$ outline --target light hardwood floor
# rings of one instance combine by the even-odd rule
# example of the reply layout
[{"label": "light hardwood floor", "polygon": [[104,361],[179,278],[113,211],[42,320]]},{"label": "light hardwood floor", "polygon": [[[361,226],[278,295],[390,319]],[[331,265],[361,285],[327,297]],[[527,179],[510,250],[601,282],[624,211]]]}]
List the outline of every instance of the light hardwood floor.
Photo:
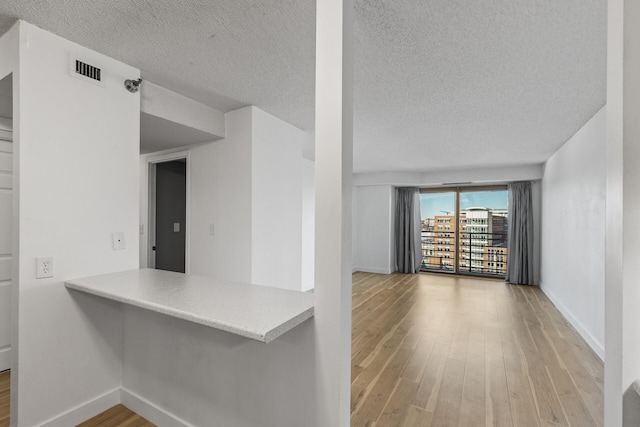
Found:
[{"label": "light hardwood floor", "polygon": [[[584,427],[603,425],[603,365],[540,290],[536,287],[506,285],[500,281],[425,274],[411,275],[354,273],[353,286],[351,426],[456,427],[492,426],[553,427],[565,426]],[[154,425],[119,405],[80,425],[84,427],[150,427]],[[0,427],[8,426],[9,408],[9,373],[0,374]]]},{"label": "light hardwood floor", "polygon": [[76,427],[155,427],[155,424],[151,423],[144,418],[138,415],[123,405],[119,404],[83,423]]},{"label": "light hardwood floor", "polygon": [[395,426],[452,427],[495,426],[554,427],[563,426],[586,427],[603,425],[603,365],[538,287],[508,285],[501,281],[430,274],[406,275],[401,274],[385,275],[354,273],[353,285],[351,426]]},{"label": "light hardwood floor", "polygon": [[10,401],[10,374],[9,370],[4,372],[0,373],[0,427],[9,427]]}]

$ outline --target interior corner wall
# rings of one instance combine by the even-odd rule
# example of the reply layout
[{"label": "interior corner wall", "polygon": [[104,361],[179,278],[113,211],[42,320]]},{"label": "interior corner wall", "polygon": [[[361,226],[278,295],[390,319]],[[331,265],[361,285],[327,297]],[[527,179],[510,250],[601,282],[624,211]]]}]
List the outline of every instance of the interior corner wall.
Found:
[{"label": "interior corner wall", "polygon": [[[13,137],[12,150],[12,163],[9,169],[12,169],[11,184],[12,191],[10,216],[12,217],[10,251],[12,255],[10,276],[11,280],[10,300],[9,298],[11,324],[9,329],[11,345],[10,355],[11,359],[10,363],[12,371],[17,377],[19,368],[18,361],[18,349],[19,345],[18,338],[19,294],[18,290],[19,272],[19,180],[17,175],[19,168],[19,148],[18,144],[19,130],[13,123],[19,119],[19,23],[17,23],[0,37],[0,80],[12,73],[12,85],[13,117],[11,123]],[[18,385],[16,381],[12,386],[12,392],[10,397],[11,419],[17,419],[17,407]]]},{"label": "interior corner wall", "polygon": [[[311,425],[314,408],[315,358],[316,348],[313,318],[267,344],[208,327],[134,307],[125,307],[124,347],[122,384],[124,402],[129,404],[128,397],[146,402],[141,407],[131,406],[157,425],[185,425],[215,427],[259,427],[264,426],[295,427]],[[165,424],[140,410],[150,406],[160,408],[174,418],[182,420],[185,424]]]},{"label": "interior corner wall", "polygon": [[217,141],[140,156],[140,219],[144,233],[140,238],[139,265],[146,268],[146,249],[144,245],[148,231],[148,206],[146,162],[149,156],[186,150],[190,151],[189,168],[191,186],[190,227],[190,273],[212,278],[298,290],[307,290],[313,287],[313,251],[314,204],[313,162],[302,158],[302,146],[307,134],[289,124],[253,106],[225,113],[226,138]]},{"label": "interior corner wall", "polygon": [[[154,406],[189,425],[234,427],[267,426],[296,427],[309,424],[309,414],[315,414],[314,387],[308,386],[316,382],[316,339],[313,318],[267,344],[148,311],[124,307],[123,401],[136,410],[136,402],[144,401],[139,410]],[[304,195],[313,198],[313,161],[303,161],[297,130],[254,107],[248,107],[225,114],[227,137],[221,140],[187,148],[190,152],[191,208],[191,274],[261,285],[260,270],[252,278],[252,265],[256,257],[271,256],[270,252],[282,251],[285,256],[274,259],[273,269],[294,269],[289,278],[300,289],[303,242],[303,209],[313,209],[313,204],[303,208]],[[252,241],[261,238],[262,249],[252,250]],[[266,227],[259,236],[252,232],[256,226]],[[141,204],[145,210],[146,191],[141,191]],[[215,234],[210,234],[210,224],[214,224]],[[267,279],[286,280],[274,275]],[[139,160],[144,164],[146,155]],[[284,230],[284,226],[297,229]]]},{"label": "interior corner wall", "polygon": [[252,204],[251,208],[252,250],[252,283],[262,285],[301,291],[302,285],[302,213],[303,193],[302,146],[307,137],[303,131],[255,107],[250,107],[252,111],[252,125],[251,186]]},{"label": "interior corner wall", "polygon": [[358,230],[359,226],[358,215],[358,207],[357,203],[359,190],[359,186],[353,186],[352,193],[352,225],[351,229],[352,239],[352,272],[358,271],[356,266],[360,265],[359,257],[358,244]]},{"label": "interior corner wall", "polygon": [[315,162],[304,158],[302,160],[302,245],[302,291],[307,291],[314,288],[315,281],[314,277],[315,271],[315,169]]},{"label": "interior corner wall", "polygon": [[[138,70],[21,21],[20,28],[19,115],[15,116],[16,142],[19,146],[18,176],[19,186],[19,267],[18,370],[11,380],[17,386],[19,395],[17,413],[11,425],[34,426],[60,419],[57,425],[74,425],[95,413],[77,412],[79,407],[98,412],[111,405],[121,383],[122,361],[122,332],[121,309],[119,304],[67,290],[62,283],[66,279],[138,268],[138,187],[140,98],[122,88],[123,79],[139,77]],[[69,76],[70,58],[77,53],[82,59],[103,69],[104,87]],[[54,256],[54,279],[35,279],[36,257]],[[123,232],[127,247],[123,250],[113,251],[111,232]]]},{"label": "interior corner wall", "polygon": [[360,186],[353,192],[354,204],[353,222],[356,229],[353,242],[354,252],[354,258],[353,267],[354,271],[360,271],[385,274],[391,274],[394,269],[393,255],[394,193],[394,187],[387,185],[374,186]]},{"label": "interior corner wall", "polygon": [[[238,282],[251,283],[252,279],[252,158],[252,106],[225,113],[226,138],[190,148],[191,211],[190,224],[190,270],[191,274]],[[211,225],[215,231],[211,235]]]},{"label": "interior corner wall", "polygon": [[540,285],[541,265],[541,252],[542,244],[541,240],[542,226],[542,180],[531,180],[531,187],[533,211],[533,233],[534,231],[533,254],[533,285]]},{"label": "interior corner wall", "polygon": [[605,244],[606,136],[606,107],[604,107],[546,162],[542,184],[542,260],[541,287],[544,292],[578,331],[600,357],[604,359],[604,352]]}]

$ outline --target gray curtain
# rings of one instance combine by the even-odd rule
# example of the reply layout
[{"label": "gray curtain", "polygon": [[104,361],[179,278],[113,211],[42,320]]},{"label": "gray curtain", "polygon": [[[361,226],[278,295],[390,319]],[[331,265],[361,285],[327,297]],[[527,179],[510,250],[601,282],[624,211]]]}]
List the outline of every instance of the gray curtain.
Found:
[{"label": "gray curtain", "polygon": [[397,188],[396,216],[395,233],[396,257],[396,270],[403,273],[419,273],[422,260],[421,241],[421,230],[420,207],[419,188]]},{"label": "gray curtain", "polygon": [[515,284],[533,284],[533,217],[531,187],[531,182],[516,182],[508,184],[508,245],[507,268],[505,280],[510,283]]}]

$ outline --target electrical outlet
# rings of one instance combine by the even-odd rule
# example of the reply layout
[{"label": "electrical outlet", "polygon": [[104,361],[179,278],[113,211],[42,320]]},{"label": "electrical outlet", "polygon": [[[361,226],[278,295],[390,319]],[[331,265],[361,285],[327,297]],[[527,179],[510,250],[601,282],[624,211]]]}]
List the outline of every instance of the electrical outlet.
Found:
[{"label": "electrical outlet", "polygon": [[112,244],[113,250],[121,250],[126,248],[124,236],[124,232],[116,232],[112,233]]},{"label": "electrical outlet", "polygon": [[37,258],[36,273],[36,279],[46,278],[50,278],[54,277],[54,257],[44,257],[42,258]]}]

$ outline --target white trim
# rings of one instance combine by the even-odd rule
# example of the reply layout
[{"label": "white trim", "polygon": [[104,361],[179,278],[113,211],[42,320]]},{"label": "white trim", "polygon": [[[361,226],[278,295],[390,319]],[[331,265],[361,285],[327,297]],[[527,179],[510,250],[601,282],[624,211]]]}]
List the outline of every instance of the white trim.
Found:
[{"label": "white trim", "polygon": [[1,349],[0,350],[0,371],[2,371],[7,370],[11,368],[12,361],[11,354],[11,346],[8,346]]},{"label": "white trim", "polygon": [[121,403],[125,406],[154,424],[165,427],[194,427],[193,425],[166,411],[135,393],[124,388],[121,388]]},{"label": "white trim", "polygon": [[120,403],[121,403],[121,389],[117,388],[75,407],[39,425],[39,427],[65,427],[77,425]]},{"label": "white trim", "polygon": [[386,268],[388,269],[373,267],[353,267],[353,272],[364,272],[368,273],[385,274],[390,274],[392,273],[391,269]]},{"label": "white trim", "polygon": [[185,273],[190,274],[190,238],[191,216],[191,179],[190,150],[184,150],[169,153],[152,155],[146,158],[146,174],[148,185],[148,204],[147,227],[147,259],[149,268],[155,268],[155,254],[152,250],[155,238],[155,194],[153,190],[155,187],[155,169],[151,166],[156,164],[176,160],[185,159],[186,163],[186,209],[185,232]]},{"label": "white trim", "polygon": [[546,289],[541,284],[540,288],[543,292],[560,312],[569,322],[601,360],[604,362],[604,356],[605,354],[604,347],[582,324],[571,312],[567,307],[563,305],[557,297],[553,293]]}]

